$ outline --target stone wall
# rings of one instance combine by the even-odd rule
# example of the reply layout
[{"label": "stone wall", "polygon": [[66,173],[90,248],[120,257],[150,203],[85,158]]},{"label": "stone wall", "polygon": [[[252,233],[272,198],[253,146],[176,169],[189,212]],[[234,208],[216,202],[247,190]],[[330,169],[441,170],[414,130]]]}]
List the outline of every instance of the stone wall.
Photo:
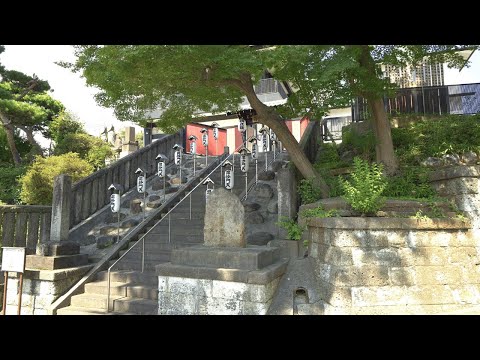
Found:
[{"label": "stone wall", "polygon": [[314,268],[321,290],[321,300],[325,314],[420,314],[439,313],[457,310],[467,305],[480,308],[480,259],[479,252],[480,240],[471,234],[469,221],[435,219],[423,220],[400,218],[352,218],[343,218],[311,219],[307,221],[310,232],[311,242],[309,255],[314,259]]},{"label": "stone wall", "polygon": [[480,236],[480,166],[454,166],[448,167],[432,172],[430,176],[430,180],[432,185],[440,196],[445,197],[453,201],[460,210],[465,212],[471,221],[472,229],[476,236]]},{"label": "stone wall", "polygon": [[[21,315],[47,315],[49,306],[60,296],[64,293],[75,283],[89,270],[91,266],[84,266],[76,268],[55,270],[27,270],[24,275],[22,297]],[[6,314],[17,314],[18,304],[18,297],[19,279],[16,273],[9,273],[7,293],[7,299]]]}]

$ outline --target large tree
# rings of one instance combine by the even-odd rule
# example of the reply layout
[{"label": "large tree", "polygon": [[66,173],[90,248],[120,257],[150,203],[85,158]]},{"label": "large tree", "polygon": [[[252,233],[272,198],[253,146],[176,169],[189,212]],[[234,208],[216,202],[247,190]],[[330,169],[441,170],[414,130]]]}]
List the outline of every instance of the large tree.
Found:
[{"label": "large tree", "polygon": [[290,154],[290,158],[304,177],[313,180],[320,188],[324,197],[328,197],[328,187],[312,165],[289,130],[280,114],[273,108],[265,105],[258,98],[254,90],[254,84],[259,81],[266,68],[267,51],[257,51],[255,47],[238,45],[234,46],[222,45],[130,46],[113,45],[109,46],[75,46],[77,59],[75,64],[62,64],[70,67],[75,71],[82,71],[88,85],[95,86],[101,90],[96,96],[97,101],[104,106],[114,108],[116,116],[121,120],[143,121],[146,111],[160,107],[165,110],[156,124],[167,131],[174,131],[192,121],[193,112],[217,113],[238,110],[243,95],[247,98],[252,108],[256,111],[259,121],[272,129]]},{"label": "large tree", "polygon": [[383,76],[381,65],[392,65],[396,67],[420,64],[424,61],[445,63],[453,67],[465,66],[465,60],[457,51],[468,47],[472,49],[477,46],[441,45],[342,45],[292,46],[278,46],[267,60],[267,65],[274,70],[275,77],[289,81],[297,91],[289,98],[289,102],[279,111],[290,115],[308,111],[318,117],[324,114],[327,109],[349,105],[353,97],[360,96],[366,99],[371,113],[371,122],[376,141],[376,161],[384,164],[388,174],[394,174],[398,169],[398,162],[395,155],[392,141],[390,124],[388,120],[383,100],[385,95],[391,94],[397,86]]},{"label": "large tree", "polygon": [[[34,132],[39,131],[46,135],[48,134],[48,123],[63,110],[64,106],[58,101],[52,98],[47,92],[50,88],[48,82],[39,79],[36,75],[30,76],[20,72],[12,70],[6,70],[0,65],[0,123],[4,128],[14,163],[18,167],[21,163],[21,158],[15,143],[15,131],[18,129],[23,131],[36,154],[42,154],[42,149],[34,138]],[[0,54],[5,49],[0,46]]]}]

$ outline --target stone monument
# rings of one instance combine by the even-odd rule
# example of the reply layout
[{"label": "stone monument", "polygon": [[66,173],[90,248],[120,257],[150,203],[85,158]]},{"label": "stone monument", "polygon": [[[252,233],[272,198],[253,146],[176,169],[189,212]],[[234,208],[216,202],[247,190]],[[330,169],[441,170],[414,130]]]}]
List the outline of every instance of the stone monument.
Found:
[{"label": "stone monument", "polygon": [[184,315],[193,314],[263,315],[267,312],[281,277],[285,271],[289,260],[280,258],[280,248],[261,246],[246,246],[244,218],[244,207],[236,195],[220,187],[215,189],[208,197],[206,204],[204,235],[204,244],[172,250],[171,262],[155,266],[159,280],[159,314]]}]

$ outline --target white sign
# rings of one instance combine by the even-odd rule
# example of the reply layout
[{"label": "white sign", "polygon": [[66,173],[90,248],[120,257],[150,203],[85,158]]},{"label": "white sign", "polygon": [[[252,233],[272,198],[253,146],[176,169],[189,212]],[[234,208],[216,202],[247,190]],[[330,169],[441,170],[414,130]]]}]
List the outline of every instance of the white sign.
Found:
[{"label": "white sign", "polygon": [[239,131],[241,132],[245,132],[246,130],[246,121],[243,119],[239,119],[238,128]]},{"label": "white sign", "polygon": [[262,136],[263,151],[269,151],[269,137],[267,133],[268,132],[264,132]]},{"label": "white sign", "polygon": [[229,190],[233,189],[234,185],[234,180],[233,171],[231,170],[226,170],[225,173],[225,188]]},{"label": "white sign", "polygon": [[145,191],[145,180],[144,176],[139,176],[137,179],[137,189],[138,193],[144,193]]},{"label": "white sign", "polygon": [[191,155],[195,155],[196,153],[196,142],[193,142],[193,140],[190,144],[190,153]]},{"label": "white sign", "polygon": [[161,178],[163,178],[165,175],[165,163],[163,162],[159,162],[158,164],[158,168],[157,175]]},{"label": "white sign", "polygon": [[203,146],[206,146],[204,147],[208,146],[208,137],[207,133],[204,133],[202,136],[202,140]]},{"label": "white sign", "polygon": [[215,140],[218,140],[218,128],[214,127],[213,130],[213,136]]},{"label": "white sign", "polygon": [[253,143],[252,144],[252,150],[251,155],[252,153],[252,159],[256,159],[258,158],[258,154],[257,143],[255,142]]},{"label": "white sign", "polygon": [[175,150],[175,164],[178,165],[181,163],[181,153],[178,149],[176,152]]},{"label": "white sign", "polygon": [[18,272],[23,273],[25,269],[25,248],[17,247],[3,247],[2,264],[1,271],[12,272]]},{"label": "white sign", "polygon": [[110,199],[110,203],[111,211],[115,213],[117,213],[120,209],[120,194],[111,194]]},{"label": "white sign", "polygon": [[248,172],[249,166],[249,160],[247,156],[248,155],[242,154],[240,158],[240,168],[243,173]]}]

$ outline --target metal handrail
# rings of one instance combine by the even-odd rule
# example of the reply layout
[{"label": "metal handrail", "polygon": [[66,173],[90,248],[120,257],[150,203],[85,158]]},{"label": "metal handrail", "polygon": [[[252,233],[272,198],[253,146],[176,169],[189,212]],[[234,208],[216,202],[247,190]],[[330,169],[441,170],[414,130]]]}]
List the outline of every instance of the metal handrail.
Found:
[{"label": "metal handrail", "polygon": [[[248,197],[248,193],[257,185],[258,179],[258,172],[255,177],[255,181],[253,182],[252,183],[250,187],[248,187],[246,191],[244,196],[242,197],[241,202],[245,201]],[[276,159],[275,154],[275,152],[269,162],[268,160],[266,165],[267,169]],[[278,151],[278,153],[281,153],[281,151]]]},{"label": "metal handrail", "polygon": [[[107,312],[111,311],[110,310],[110,299],[111,269],[121,260],[141,241],[143,246],[142,251],[142,274],[144,271],[145,245],[144,238],[160,223],[168,216],[170,217],[170,213],[180,204],[196,190],[203,183],[200,182],[187,194],[176,204],[157,222],[139,239],[123,254],[108,268],[107,275],[107,285],[108,289],[107,294]],[[232,156],[240,149],[244,146],[243,142],[239,147],[234,150],[232,154],[228,155],[225,159],[221,160],[219,163],[206,177],[207,178],[211,175],[227,160]]]}]

